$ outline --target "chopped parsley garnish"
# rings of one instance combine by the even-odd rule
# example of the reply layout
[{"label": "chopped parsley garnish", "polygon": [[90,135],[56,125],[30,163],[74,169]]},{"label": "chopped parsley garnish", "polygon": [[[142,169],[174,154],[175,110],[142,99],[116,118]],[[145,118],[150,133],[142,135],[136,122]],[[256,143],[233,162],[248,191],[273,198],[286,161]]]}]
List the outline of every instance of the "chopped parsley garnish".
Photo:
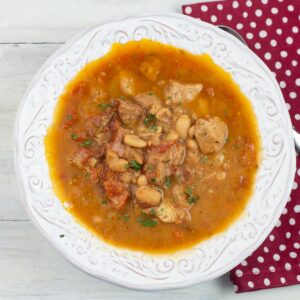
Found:
[{"label": "chopped parsley garnish", "polygon": [[147,94],[151,96],[155,94],[153,92],[149,92],[149,93]]},{"label": "chopped parsley garnish", "polygon": [[102,104],[98,104],[98,106],[103,113],[107,108],[108,108],[112,106],[112,104],[104,103],[100,103]]},{"label": "chopped parsley garnish", "polygon": [[156,120],[156,116],[155,115],[150,113],[146,113],[146,116],[143,122],[145,126],[148,126],[155,125]]},{"label": "chopped parsley garnish", "polygon": [[61,238],[66,237],[64,236],[66,235],[62,234],[58,236]]},{"label": "chopped parsley garnish", "polygon": [[141,216],[137,218],[137,222],[141,224],[142,226],[147,227],[155,227],[157,224],[158,223],[157,220],[150,218],[144,215]]},{"label": "chopped parsley garnish", "polygon": [[164,187],[165,186],[167,188],[169,188],[171,185],[171,180],[169,176],[168,175],[165,179]]},{"label": "chopped parsley garnish", "polygon": [[130,160],[128,164],[126,166],[127,168],[131,168],[135,170],[136,171],[140,171],[142,167],[141,163],[140,165],[136,160]]},{"label": "chopped parsley garnish", "polygon": [[130,216],[127,214],[122,215],[121,217],[124,222],[128,222],[130,220]]},{"label": "chopped parsley garnish", "polygon": [[152,131],[156,132],[158,128],[158,126],[154,124],[149,127],[151,131]]},{"label": "chopped parsley garnish", "polygon": [[108,203],[109,202],[105,199],[104,198],[101,202],[102,205],[107,205]]},{"label": "chopped parsley garnish", "polygon": [[85,147],[89,147],[92,146],[93,142],[92,140],[88,139],[84,141],[80,144]]},{"label": "chopped parsley garnish", "polygon": [[200,159],[200,163],[204,164],[208,161],[208,157],[206,156],[201,156]]},{"label": "chopped parsley garnish", "polygon": [[155,179],[154,177],[150,179],[152,183],[155,183],[156,181],[156,177]]},{"label": "chopped parsley garnish", "polygon": [[150,211],[150,215],[155,216],[156,216],[156,212],[155,209],[152,208]]},{"label": "chopped parsley garnish", "polygon": [[77,140],[78,136],[77,134],[73,133],[71,135],[72,140]]},{"label": "chopped parsley garnish", "polygon": [[73,120],[73,115],[69,114],[66,116],[67,120]]},{"label": "chopped parsley garnish", "polygon": [[185,191],[186,197],[187,197],[187,201],[189,204],[193,204],[197,202],[198,198],[197,196],[193,195],[193,188],[189,186],[188,186]]},{"label": "chopped parsley garnish", "polygon": [[123,96],[120,96],[120,99],[125,100],[126,99],[125,96],[121,95]]}]

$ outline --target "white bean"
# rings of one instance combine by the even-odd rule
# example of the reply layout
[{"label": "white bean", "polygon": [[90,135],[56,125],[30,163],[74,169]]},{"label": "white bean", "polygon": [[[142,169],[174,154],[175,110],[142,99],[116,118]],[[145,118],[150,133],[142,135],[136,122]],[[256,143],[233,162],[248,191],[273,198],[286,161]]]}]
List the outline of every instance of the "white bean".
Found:
[{"label": "white bean", "polygon": [[189,137],[192,138],[194,137],[195,129],[195,125],[191,126],[188,132]]},{"label": "white bean", "polygon": [[168,134],[167,134],[165,139],[168,141],[170,141],[177,140],[179,138],[179,134],[174,130],[172,128]]},{"label": "white bean", "polygon": [[153,188],[146,186],[141,186],[137,188],[136,193],[136,197],[142,207],[146,208],[147,207],[158,206],[161,201],[161,193],[157,190],[154,188]]},{"label": "white bean", "polygon": [[181,138],[184,139],[187,137],[189,129],[191,125],[191,120],[188,115],[183,115],[179,117],[176,122],[175,128]]},{"label": "white bean", "polygon": [[139,136],[133,135],[125,135],[124,140],[125,144],[126,144],[133,147],[139,148],[143,148],[147,146],[147,142],[138,137]]},{"label": "white bean", "polygon": [[147,179],[145,175],[140,175],[137,180],[137,184],[140,186],[144,186],[147,185]]}]

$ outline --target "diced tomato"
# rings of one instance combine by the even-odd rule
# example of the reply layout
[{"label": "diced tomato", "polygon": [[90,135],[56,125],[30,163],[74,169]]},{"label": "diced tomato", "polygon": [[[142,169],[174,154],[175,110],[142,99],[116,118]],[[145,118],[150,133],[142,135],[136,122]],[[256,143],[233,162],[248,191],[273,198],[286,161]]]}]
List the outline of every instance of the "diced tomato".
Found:
[{"label": "diced tomato", "polygon": [[170,141],[163,143],[157,146],[156,148],[159,153],[163,153],[167,151],[171,146],[175,144],[175,141]]},{"label": "diced tomato", "polygon": [[82,168],[85,163],[86,165],[87,160],[92,156],[92,154],[90,150],[85,148],[79,148],[73,155],[71,158],[71,162],[79,168]]},{"label": "diced tomato", "polygon": [[129,196],[129,193],[124,184],[120,182],[114,181],[105,181],[103,184],[108,198],[116,209],[121,209],[125,204]]}]

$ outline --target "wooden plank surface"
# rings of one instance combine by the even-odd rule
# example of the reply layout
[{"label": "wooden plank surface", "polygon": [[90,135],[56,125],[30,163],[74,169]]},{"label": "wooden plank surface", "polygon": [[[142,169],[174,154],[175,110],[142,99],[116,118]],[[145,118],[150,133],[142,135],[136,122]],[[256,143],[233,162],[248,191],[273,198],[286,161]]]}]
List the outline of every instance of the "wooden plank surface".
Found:
[{"label": "wooden plank surface", "polygon": [[66,0],[0,0],[0,135],[1,139],[0,148],[0,300],[13,299],[36,300],[51,299],[55,300],[66,299],[134,299],[165,299],[172,300],[199,299],[203,300],[224,299],[258,299],[274,300],[286,297],[290,300],[299,299],[300,286],[295,286],[238,295],[234,295],[232,287],[227,275],[206,283],[183,289],[158,292],[140,292],[118,287],[91,277],[78,270],[70,264],[55,250],[48,243],[34,227],[25,212],[18,192],[14,173],[13,156],[13,127],[15,115],[22,96],[32,77],[46,59],[65,41],[80,30],[103,21],[125,15],[132,15],[145,12],[180,12],[180,5],[190,1],[170,0],[81,0],[74,1]]}]

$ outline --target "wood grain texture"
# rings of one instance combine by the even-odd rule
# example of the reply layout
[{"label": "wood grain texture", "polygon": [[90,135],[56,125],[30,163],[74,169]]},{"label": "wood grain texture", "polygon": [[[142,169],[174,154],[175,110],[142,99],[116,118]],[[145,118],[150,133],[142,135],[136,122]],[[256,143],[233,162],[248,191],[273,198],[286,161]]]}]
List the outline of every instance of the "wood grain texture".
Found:
[{"label": "wood grain texture", "polygon": [[232,287],[227,275],[212,281],[183,289],[158,292],[139,292],[115,286],[91,277],[78,270],[65,260],[43,237],[35,228],[26,215],[18,192],[14,173],[13,154],[13,125],[17,109],[23,94],[35,73],[46,59],[64,42],[79,31],[89,26],[117,17],[146,12],[180,12],[180,5],[194,1],[166,0],[80,0],[75,1],[65,0],[0,0],[0,135],[1,139],[0,148],[0,300],[17,299],[27,300],[94,299],[104,300],[112,299],[179,300],[250,299],[276,300],[285,297],[290,300],[299,299],[300,286],[295,286],[238,295],[234,295]]}]

